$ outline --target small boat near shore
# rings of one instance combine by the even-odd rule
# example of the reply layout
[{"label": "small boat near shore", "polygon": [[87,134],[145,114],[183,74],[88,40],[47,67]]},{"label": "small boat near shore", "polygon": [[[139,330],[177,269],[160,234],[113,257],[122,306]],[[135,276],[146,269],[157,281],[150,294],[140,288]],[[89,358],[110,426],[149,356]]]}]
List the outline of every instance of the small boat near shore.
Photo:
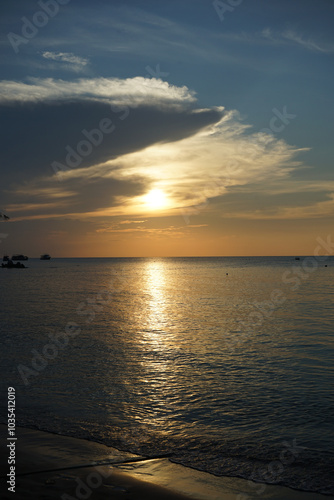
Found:
[{"label": "small boat near shore", "polygon": [[15,263],[14,264],[12,260],[8,260],[8,262],[4,263],[3,261],[1,265],[2,268],[13,269],[17,269],[26,268],[26,266],[20,262],[19,261]]}]

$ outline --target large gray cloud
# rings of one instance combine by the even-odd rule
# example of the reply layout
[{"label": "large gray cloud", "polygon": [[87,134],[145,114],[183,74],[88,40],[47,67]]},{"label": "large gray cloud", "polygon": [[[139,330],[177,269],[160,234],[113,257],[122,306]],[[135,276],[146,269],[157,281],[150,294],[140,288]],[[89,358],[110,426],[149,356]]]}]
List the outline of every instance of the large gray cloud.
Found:
[{"label": "large gray cloud", "polygon": [[[21,86],[19,94],[15,95],[15,87],[6,85],[10,90],[0,105],[0,121],[2,145],[1,180],[1,197],[3,206],[22,203],[27,205],[40,204],[45,213],[53,212],[52,204],[59,202],[59,213],[69,210],[82,211],[111,206],[115,203],[116,196],[134,196],[144,192],[147,181],[142,178],[127,180],[92,177],[87,176],[83,179],[67,180],[62,188],[73,195],[48,199],[47,191],[35,194],[33,186],[43,181],[43,188],[51,188],[56,170],[69,167],[73,168],[88,169],[97,165],[157,143],[176,141],[193,135],[203,128],[220,120],[224,112],[222,108],[202,110],[197,110],[189,108],[189,95],[183,90],[179,93],[167,86],[162,88],[171,93],[166,101],[160,88],[153,105],[150,101],[149,91],[134,104],[133,96],[122,95],[116,102],[102,94],[106,91],[100,88],[95,98],[93,86],[89,96],[85,96],[82,89],[72,99],[68,93],[56,97],[47,86],[48,94],[38,96],[38,89],[34,88],[34,95],[23,96]],[[182,106],[182,94],[186,100]]]},{"label": "large gray cloud", "polygon": [[213,109],[196,113],[189,111],[162,110],[147,106],[143,106],[125,111],[114,112],[107,103],[93,102],[65,102],[58,103],[44,103],[4,106],[0,107],[2,148],[2,179],[14,179],[19,173],[25,180],[37,175],[50,174],[53,161],[64,163],[69,150],[78,151],[78,146],[87,139],[86,135],[94,129],[98,129],[102,120],[109,119],[112,123],[107,129],[115,128],[112,132],[103,134],[103,140],[99,145],[93,146],[90,155],[84,156],[79,146],[79,155],[82,159],[79,167],[87,167],[145,147],[158,142],[171,142],[192,135],[201,128],[218,121],[222,113]]}]

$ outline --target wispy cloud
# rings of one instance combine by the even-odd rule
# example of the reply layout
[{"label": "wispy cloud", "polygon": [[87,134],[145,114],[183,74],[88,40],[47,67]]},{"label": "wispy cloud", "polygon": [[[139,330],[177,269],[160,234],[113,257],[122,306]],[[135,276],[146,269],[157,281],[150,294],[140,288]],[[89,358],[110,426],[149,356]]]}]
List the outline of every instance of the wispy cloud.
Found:
[{"label": "wispy cloud", "polygon": [[140,233],[136,236],[141,238],[145,237],[148,238],[155,237],[153,238],[160,237],[184,237],[185,233],[192,232],[198,228],[207,227],[207,224],[189,225],[182,225],[176,226],[172,225],[168,225],[162,228],[159,222],[159,227],[144,227],[122,228],[119,223],[114,223],[112,224],[104,224],[96,229],[96,233],[122,233],[128,234],[135,237],[137,233]]},{"label": "wispy cloud", "polygon": [[262,38],[267,40],[274,44],[294,45],[313,52],[318,52],[325,53],[329,54],[334,53],[334,45],[331,43],[323,43],[316,41],[312,38],[308,38],[292,30],[286,30],[282,32],[274,31],[270,28],[265,28],[261,33]]},{"label": "wispy cloud", "polygon": [[125,221],[121,221],[120,224],[141,224],[147,222],[146,220],[123,220]]},{"label": "wispy cloud", "polygon": [[195,94],[185,86],[178,87],[156,78],[135,77],[126,79],[112,78],[80,79],[73,81],[67,81],[59,79],[45,78],[28,78],[27,83],[14,81],[0,81],[0,103],[13,102],[39,102],[65,99],[98,100],[117,105],[126,105],[134,107],[149,103],[153,106],[183,107],[196,101]]},{"label": "wispy cloud", "polygon": [[305,200],[297,206],[281,201],[280,205],[272,208],[268,207],[264,208],[252,208],[252,210],[244,211],[232,210],[223,215],[229,218],[238,218],[246,220],[292,220],[328,218],[332,218],[334,214],[334,192],[328,192],[323,195],[325,199],[320,201],[307,203]]},{"label": "wispy cloud", "polygon": [[217,35],[217,38],[229,42],[239,44],[251,44],[258,45],[269,44],[275,46],[284,46],[289,47],[293,46],[313,52],[328,54],[334,53],[334,44],[330,42],[324,42],[318,41],[311,37],[308,37],[297,32],[292,29],[282,31],[274,30],[268,27],[259,32],[248,32],[244,31],[240,32],[229,32]]},{"label": "wispy cloud", "polygon": [[[148,54],[151,59],[162,60],[166,62],[175,60],[189,62],[189,58],[196,56],[196,60],[209,61],[216,63],[235,61],[235,57],[227,51],[222,51],[220,47],[216,45],[216,38],[213,31],[198,24],[195,29],[188,23],[155,14],[137,7],[130,7],[125,5],[116,8],[110,7],[110,16],[103,16],[93,8],[90,12],[94,19],[94,25],[98,30],[91,31],[91,22],[87,23],[88,14],[81,11],[81,22],[80,33],[76,34],[80,39],[81,44],[90,46],[90,50],[97,50],[101,53],[124,53],[141,59],[146,63]],[[70,39],[73,35],[69,34],[69,41],[74,42]],[[200,38],[201,43],[197,43]]]},{"label": "wispy cloud", "polygon": [[[126,183],[135,178],[141,179],[146,189],[137,195],[125,196],[116,196],[115,205],[106,211],[97,210],[94,216],[113,215],[122,215],[147,217],[148,213],[152,216],[160,216],[180,214],[185,210],[209,210],[212,205],[207,204],[208,200],[226,195],[231,190],[256,183],[265,191],[268,183],[284,181],[288,183],[291,172],[302,165],[295,157],[303,150],[289,145],[284,141],[265,134],[249,134],[249,127],[242,122],[237,112],[231,112],[225,114],[219,121],[203,128],[190,136],[178,141],[155,144],[135,152],[122,155],[116,159],[94,167],[94,175],[107,179],[113,178]],[[152,189],[158,189],[164,192],[166,203],[160,211],[152,211],[147,204],[146,195]],[[64,173],[64,182],[73,182],[90,177],[91,173],[90,169],[74,169]]]},{"label": "wispy cloud", "polygon": [[[237,113],[229,112],[220,121],[191,136],[180,141],[161,145],[154,145],[141,151],[126,155],[114,161],[120,168],[112,175],[119,175],[121,179],[133,175],[144,176],[148,179],[152,188],[163,189],[172,201],[172,206],[180,209],[205,203],[208,199],[222,196],[234,186],[241,186],[256,182],[264,184],[270,179],[286,179],[293,170],[301,165],[294,157],[303,150],[288,145],[282,140],[278,140],[269,136],[257,134],[246,134],[247,126],[241,122]],[[140,198],[131,200],[129,209],[133,204],[140,213]],[[124,200],[125,207],[130,202]]]},{"label": "wispy cloud", "polygon": [[72,53],[64,52],[58,52],[46,51],[42,53],[42,57],[46,59],[62,63],[62,66],[75,72],[79,72],[86,68],[89,62],[87,58],[77,56]]}]

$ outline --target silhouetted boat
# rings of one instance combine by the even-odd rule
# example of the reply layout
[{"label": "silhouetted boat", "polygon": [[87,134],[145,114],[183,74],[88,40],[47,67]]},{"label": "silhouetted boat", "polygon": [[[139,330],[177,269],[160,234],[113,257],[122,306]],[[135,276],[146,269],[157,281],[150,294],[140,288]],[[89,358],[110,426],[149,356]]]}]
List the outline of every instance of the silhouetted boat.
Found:
[{"label": "silhouetted boat", "polygon": [[51,258],[52,257],[48,254],[43,254],[42,256],[41,254],[40,260],[50,260]]},{"label": "silhouetted boat", "polygon": [[295,260],[300,260],[300,257],[295,257]]},{"label": "silhouetted boat", "polygon": [[28,260],[28,257],[21,254],[17,254],[13,255],[11,260],[14,261],[19,261],[24,260],[22,261]]},{"label": "silhouetted boat", "polygon": [[8,262],[9,260],[9,256],[8,255],[4,255],[2,260],[5,262]]},{"label": "silhouetted boat", "polygon": [[8,260],[8,262],[4,263],[2,261],[1,267],[4,268],[12,269],[12,268],[16,269],[21,268],[26,268],[26,266],[20,262],[16,262],[15,265],[12,260]]}]

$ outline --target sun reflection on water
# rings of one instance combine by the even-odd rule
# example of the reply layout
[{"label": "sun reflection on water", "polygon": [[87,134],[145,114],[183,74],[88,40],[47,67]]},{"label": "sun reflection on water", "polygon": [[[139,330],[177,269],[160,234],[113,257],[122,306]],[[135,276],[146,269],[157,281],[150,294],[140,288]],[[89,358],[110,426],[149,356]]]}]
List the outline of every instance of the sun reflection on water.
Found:
[{"label": "sun reflection on water", "polygon": [[142,352],[141,365],[144,371],[141,378],[140,383],[146,395],[144,406],[139,418],[143,425],[147,425],[151,428],[163,428],[167,430],[170,424],[169,419],[172,412],[174,387],[176,382],[176,375],[173,368],[173,354],[177,348],[170,321],[171,293],[170,270],[163,260],[151,260],[146,263],[142,285],[147,297],[144,319],[142,327],[140,344]]},{"label": "sun reflection on water", "polygon": [[145,333],[147,333],[151,340],[155,339],[157,334],[159,334],[159,342],[161,342],[161,334],[166,333],[166,328],[168,324],[168,302],[166,272],[166,265],[161,259],[156,261],[148,261],[145,270],[145,288],[150,297],[147,306],[147,319]]}]

